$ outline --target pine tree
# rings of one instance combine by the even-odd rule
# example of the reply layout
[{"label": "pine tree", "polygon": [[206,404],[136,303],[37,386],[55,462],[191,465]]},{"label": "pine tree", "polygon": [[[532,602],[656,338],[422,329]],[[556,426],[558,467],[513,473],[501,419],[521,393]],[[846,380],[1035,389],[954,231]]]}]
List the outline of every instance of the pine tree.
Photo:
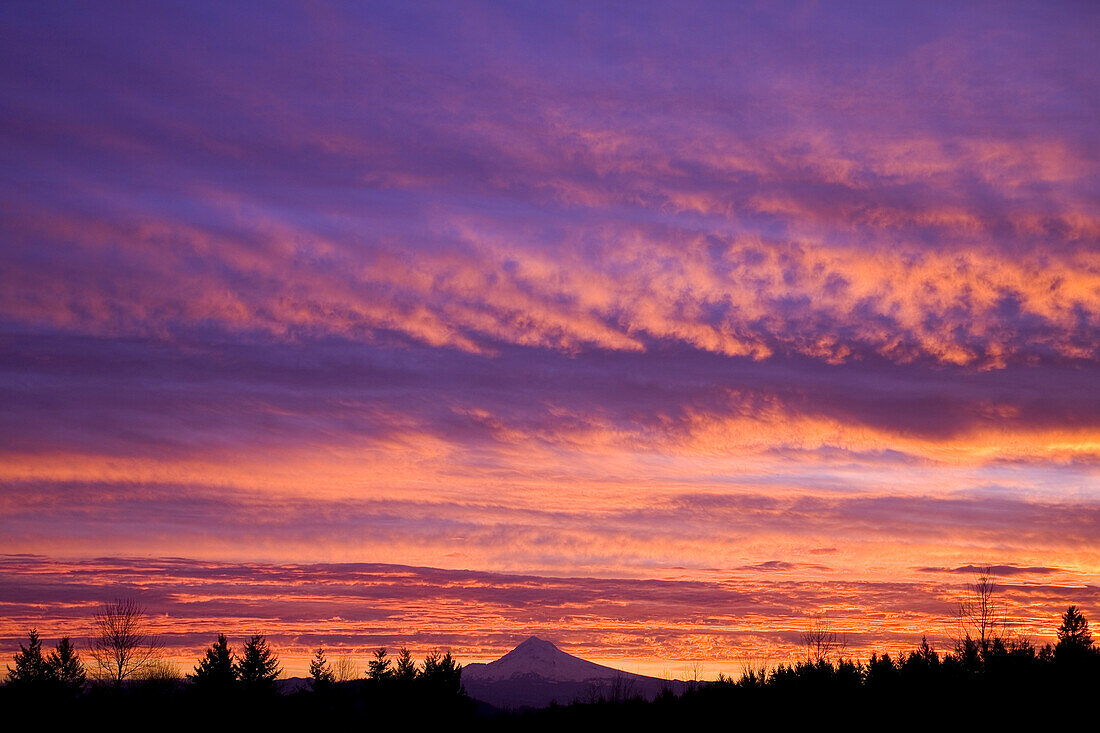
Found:
[{"label": "pine tree", "polygon": [[208,690],[225,690],[231,687],[237,679],[238,672],[233,662],[232,653],[224,634],[219,634],[217,641],[207,650],[192,674],[188,676],[191,681],[198,686]]},{"label": "pine tree", "polygon": [[461,683],[461,674],[462,666],[458,664],[449,651],[441,657],[437,652],[432,652],[425,659],[420,678],[436,689],[454,695],[464,695]]},{"label": "pine tree", "polygon": [[46,682],[49,678],[46,662],[42,655],[41,641],[36,628],[32,628],[29,633],[29,646],[20,645],[20,652],[14,655],[15,668],[7,667],[9,683],[19,685],[37,685]]},{"label": "pine tree", "polygon": [[931,646],[928,642],[926,636],[922,635],[921,642],[916,651],[910,652],[906,666],[910,668],[914,668],[918,666],[928,670],[935,669],[940,663],[939,655]]},{"label": "pine tree", "polygon": [[325,657],[323,648],[319,647],[316,651],[313,659],[310,663],[309,669],[312,680],[312,687],[314,691],[321,691],[329,689],[335,681],[335,674]]},{"label": "pine tree", "polygon": [[1054,648],[1054,658],[1059,663],[1074,666],[1090,658],[1095,659],[1097,651],[1093,644],[1093,640],[1087,620],[1077,607],[1070,605],[1062,616],[1062,622],[1057,631],[1057,642]]},{"label": "pine tree", "polygon": [[276,678],[281,674],[282,670],[278,662],[278,656],[270,648],[263,634],[258,634],[251,637],[245,646],[243,654],[238,661],[236,667],[240,681],[253,690],[274,690]]},{"label": "pine tree", "polygon": [[374,653],[374,658],[368,662],[368,677],[373,680],[380,680],[388,678],[392,676],[391,662],[387,657],[387,651],[385,647],[377,649]]},{"label": "pine tree", "polygon": [[447,690],[454,694],[462,694],[461,676],[462,666],[452,656],[450,652],[446,652],[440,661],[437,674]]},{"label": "pine tree", "polygon": [[409,651],[406,647],[402,647],[395,666],[394,675],[398,680],[411,680],[415,678],[417,674],[417,669],[416,664]]},{"label": "pine tree", "polygon": [[70,692],[79,692],[83,687],[86,680],[86,670],[69,638],[64,636],[58,643],[55,651],[50,653],[46,661],[46,668],[51,680]]},{"label": "pine tree", "polygon": [[1075,606],[1070,605],[1062,617],[1062,623],[1057,631],[1058,647],[1069,646],[1085,649],[1092,646],[1093,642],[1088,623],[1084,616]]}]

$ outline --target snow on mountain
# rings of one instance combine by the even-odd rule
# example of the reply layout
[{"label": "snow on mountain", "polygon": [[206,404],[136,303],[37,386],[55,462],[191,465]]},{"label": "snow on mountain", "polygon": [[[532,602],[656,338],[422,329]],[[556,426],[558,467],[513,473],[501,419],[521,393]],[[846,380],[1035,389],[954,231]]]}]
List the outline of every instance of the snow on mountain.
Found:
[{"label": "snow on mountain", "polygon": [[486,664],[469,664],[463,668],[463,680],[500,681],[521,677],[536,676],[559,682],[581,682],[619,677],[641,677],[623,671],[593,663],[561,651],[553,643],[532,636],[496,661]]},{"label": "snow on mountain", "polygon": [[462,681],[471,696],[501,708],[541,707],[556,701],[563,704],[600,698],[617,698],[639,696],[651,699],[666,688],[681,693],[684,683],[643,676],[593,663],[561,651],[553,643],[532,636],[499,659],[486,664],[472,663],[463,667]]}]

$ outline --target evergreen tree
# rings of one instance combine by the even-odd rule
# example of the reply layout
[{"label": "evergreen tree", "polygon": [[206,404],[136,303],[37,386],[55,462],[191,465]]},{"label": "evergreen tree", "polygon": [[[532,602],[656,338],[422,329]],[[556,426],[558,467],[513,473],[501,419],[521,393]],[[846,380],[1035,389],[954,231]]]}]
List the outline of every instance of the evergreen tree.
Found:
[{"label": "evergreen tree", "polygon": [[1092,646],[1093,642],[1088,623],[1084,616],[1075,606],[1070,605],[1062,617],[1062,623],[1057,631],[1058,647],[1074,647],[1084,649]]},{"label": "evergreen tree", "polygon": [[32,628],[29,633],[29,646],[20,645],[20,652],[14,655],[15,668],[7,667],[8,673],[8,681],[13,684],[22,685],[35,685],[44,683],[49,679],[48,668],[42,654],[41,641],[36,628]]},{"label": "evergreen tree", "polygon": [[1057,642],[1054,648],[1054,659],[1061,664],[1076,665],[1096,656],[1096,649],[1093,645],[1093,640],[1087,620],[1077,607],[1070,605],[1062,616],[1062,622],[1057,631]]},{"label": "evergreen tree", "polygon": [[916,651],[910,654],[919,659],[928,666],[936,666],[939,662],[939,656],[928,642],[927,637],[922,634],[921,643]]},{"label": "evergreen tree", "polygon": [[452,656],[450,652],[446,652],[441,659],[439,665],[437,673],[445,688],[454,694],[458,694],[462,693],[461,678],[462,665],[457,662]]},{"label": "evergreen tree", "polygon": [[278,662],[278,655],[270,649],[264,635],[258,634],[252,636],[246,644],[242,655],[236,665],[237,673],[241,682],[252,689],[261,690],[274,690],[276,678],[281,674],[282,670]]},{"label": "evergreen tree", "polygon": [[426,656],[423,665],[421,676],[427,677],[434,673],[438,666],[439,660],[439,654],[435,651],[431,651]]},{"label": "evergreen tree", "polygon": [[902,655],[899,659],[899,667],[905,679],[908,684],[927,684],[940,667],[940,659],[938,654],[928,642],[926,637],[922,636],[921,642],[918,648],[914,651],[909,652],[908,656]]},{"label": "evergreen tree", "polygon": [[219,634],[216,642],[206,650],[205,654],[188,678],[196,685],[207,690],[225,690],[231,687],[238,677],[238,672],[234,664],[231,650],[228,646],[227,639],[224,634]]},{"label": "evergreen tree", "polygon": [[316,652],[313,659],[310,664],[309,669],[312,680],[312,687],[314,691],[321,691],[330,688],[335,681],[335,674],[325,657],[323,648],[319,647]]},{"label": "evergreen tree", "polygon": [[900,678],[898,666],[886,652],[880,657],[877,653],[873,653],[866,667],[866,672],[865,676],[868,686],[880,690],[893,689],[898,685]]},{"label": "evergreen tree", "polygon": [[410,680],[415,678],[417,674],[416,664],[409,651],[406,647],[402,647],[395,666],[394,675],[397,679],[404,680]]},{"label": "evergreen tree", "polygon": [[58,643],[55,651],[50,653],[45,663],[49,678],[70,692],[79,692],[83,687],[86,680],[86,670],[69,638],[64,636]]},{"label": "evergreen tree", "polygon": [[455,695],[462,695],[461,674],[461,665],[457,663],[449,652],[441,657],[436,652],[432,652],[425,659],[423,669],[419,677],[437,689]]},{"label": "evergreen tree", "polygon": [[373,680],[380,680],[388,678],[392,676],[391,662],[387,657],[387,651],[385,647],[381,647],[374,652],[374,658],[368,662],[368,677]]}]

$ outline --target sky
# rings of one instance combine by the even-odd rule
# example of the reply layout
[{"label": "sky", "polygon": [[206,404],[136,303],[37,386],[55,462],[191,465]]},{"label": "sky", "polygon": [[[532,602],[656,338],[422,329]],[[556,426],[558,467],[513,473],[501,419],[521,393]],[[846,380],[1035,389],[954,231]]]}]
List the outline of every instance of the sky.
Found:
[{"label": "sky", "polygon": [[846,634],[853,654],[908,647],[926,634],[946,649],[958,626],[952,615],[977,567],[994,566],[1004,610],[1016,633],[1046,640],[1069,602],[1100,615],[1100,9],[1090,2],[444,3],[14,3],[0,21],[0,651],[37,624],[46,638],[85,634],[95,606],[115,597],[139,598],[177,656],[194,655],[218,633],[267,632],[289,658],[319,644],[354,655],[380,645],[449,649],[467,661],[493,658],[534,632],[579,655],[652,671],[701,660],[730,672],[735,660],[786,660],[798,654],[798,633],[819,617]]}]

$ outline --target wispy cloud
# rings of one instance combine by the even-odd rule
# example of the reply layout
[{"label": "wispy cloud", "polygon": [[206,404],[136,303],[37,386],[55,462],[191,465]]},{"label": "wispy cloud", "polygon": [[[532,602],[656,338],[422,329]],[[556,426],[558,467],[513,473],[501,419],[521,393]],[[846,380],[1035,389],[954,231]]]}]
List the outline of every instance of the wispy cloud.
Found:
[{"label": "wispy cloud", "polygon": [[[962,592],[961,583],[773,579],[767,570],[754,575],[690,580],[536,576],[361,563],[276,565],[206,562],[181,559],[101,558],[63,563],[32,556],[7,556],[0,560],[0,644],[10,649],[33,623],[48,637],[81,634],[100,603],[117,595],[135,596],[148,608],[151,623],[177,657],[196,656],[217,632],[240,638],[263,628],[285,653],[302,653],[322,642],[334,652],[367,654],[375,646],[407,644],[419,650],[442,646],[467,659],[499,655],[531,633],[550,636],[578,653],[597,658],[628,657],[637,660],[709,659],[730,662],[748,657],[776,662],[800,655],[798,638],[813,614],[824,613],[849,637],[851,654],[912,645],[925,633],[941,646],[950,644],[953,607]],[[1052,637],[1061,605],[1071,602],[1094,608],[1100,600],[1100,588],[1077,583],[1016,585],[1005,583],[1000,594],[1014,627],[1038,640]]]},{"label": "wispy cloud", "polygon": [[793,3],[741,8],[702,2],[687,7],[532,5],[271,5],[261,17],[224,5],[11,9],[0,23],[0,551],[86,558],[104,553],[278,562],[367,561],[540,575],[539,594],[559,575],[712,582],[711,572],[748,574],[774,584],[816,582],[881,599],[863,583],[951,583],[987,559],[1020,582],[1075,582],[1100,570],[1100,233],[1095,10],[1084,5],[994,7],[866,3],[834,8]]}]

